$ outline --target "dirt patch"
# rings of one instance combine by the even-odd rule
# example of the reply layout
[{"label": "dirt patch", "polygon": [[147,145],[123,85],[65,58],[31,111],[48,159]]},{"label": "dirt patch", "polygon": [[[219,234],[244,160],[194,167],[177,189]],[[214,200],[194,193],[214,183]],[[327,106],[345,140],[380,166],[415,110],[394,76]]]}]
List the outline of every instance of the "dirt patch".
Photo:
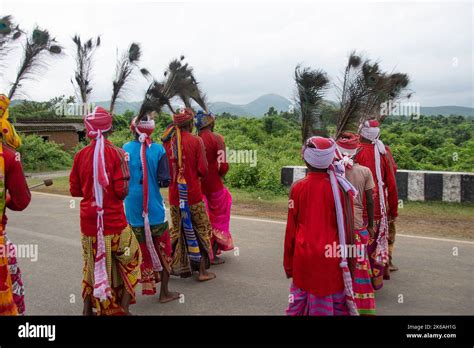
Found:
[{"label": "dirt patch", "polygon": [[428,219],[424,216],[408,215],[401,215],[396,223],[397,229],[397,233],[440,237],[447,238],[469,240],[474,240],[474,217],[470,219],[461,219],[442,217],[444,218],[437,218],[434,216]]}]

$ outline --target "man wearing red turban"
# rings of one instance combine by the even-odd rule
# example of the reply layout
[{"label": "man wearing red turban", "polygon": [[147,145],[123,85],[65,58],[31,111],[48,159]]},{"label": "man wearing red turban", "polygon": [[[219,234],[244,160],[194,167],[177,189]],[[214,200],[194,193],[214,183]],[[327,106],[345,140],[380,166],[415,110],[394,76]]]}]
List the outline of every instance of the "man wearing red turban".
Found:
[{"label": "man wearing red turban", "polygon": [[[369,240],[368,249],[372,267],[373,275],[372,281],[375,291],[383,287],[383,279],[389,279],[389,223],[395,220],[398,215],[398,199],[397,188],[392,160],[386,147],[379,138],[380,134],[379,122],[376,120],[369,120],[362,123],[359,129],[360,139],[359,149],[355,158],[356,162],[370,169],[375,183],[374,194],[374,219],[375,235],[373,239]],[[364,210],[364,219],[367,219],[367,212]]]},{"label": "man wearing red turban", "polygon": [[[353,289],[358,311],[360,315],[375,315],[375,298],[374,291],[371,281],[371,268],[367,249],[368,239],[375,236],[374,225],[374,216],[373,191],[375,184],[370,169],[357,163],[353,160],[358,148],[359,138],[356,134],[348,132],[343,132],[337,141],[336,157],[344,169],[344,174],[346,178],[357,190],[359,194],[354,199],[354,224],[351,239],[356,247],[357,254],[352,259]],[[367,222],[364,222],[363,216],[364,208],[368,217]]]},{"label": "man wearing red turban", "polygon": [[173,274],[183,277],[190,277],[194,271],[199,271],[198,281],[206,281],[215,278],[215,274],[207,271],[210,266],[210,261],[213,257],[211,246],[212,229],[202,197],[201,178],[206,176],[208,169],[204,145],[201,138],[192,134],[194,114],[191,109],[186,109],[173,116],[173,123],[167,129],[162,138],[168,159],[171,177],[169,192],[170,211],[172,223],[171,236],[173,252],[172,270]]},{"label": "man wearing red turban", "polygon": [[308,175],[303,179],[295,182],[290,190],[288,213],[284,246],[284,269],[287,277],[292,279],[287,315],[331,316],[336,315],[358,315],[352,288],[352,281],[346,254],[346,241],[352,225],[352,197],[357,194],[357,190],[345,179],[334,164],[336,145],[332,139],[315,136],[308,139],[302,149],[302,156],[308,168]]},{"label": "man wearing red turban", "polygon": [[135,302],[135,288],[140,278],[141,253],[138,242],[126,220],[123,207],[123,201],[128,194],[129,170],[124,151],[107,140],[107,136],[112,128],[112,117],[104,108],[98,107],[84,119],[87,135],[92,142],[76,154],[70,176],[70,192],[73,197],[82,197],[80,208],[81,229],[84,265],[84,275],[82,284],[84,304],[83,315],[92,315],[94,307],[97,311],[96,315],[129,315],[129,304]]}]

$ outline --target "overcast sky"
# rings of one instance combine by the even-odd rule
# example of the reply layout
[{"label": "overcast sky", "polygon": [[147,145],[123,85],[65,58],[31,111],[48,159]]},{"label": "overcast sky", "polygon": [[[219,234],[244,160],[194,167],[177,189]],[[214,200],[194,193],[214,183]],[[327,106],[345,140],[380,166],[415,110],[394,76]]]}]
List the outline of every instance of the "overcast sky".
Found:
[{"label": "overcast sky", "polygon": [[[415,92],[413,99],[423,106],[454,105],[474,107],[473,28],[474,7],[471,1],[405,2],[345,2],[245,1],[229,3],[202,1],[187,1],[176,3],[143,1],[139,2],[98,0],[75,2],[38,0],[29,2],[18,0],[0,0],[0,15],[12,14],[22,28],[30,30],[36,24],[49,30],[67,50],[62,58],[50,60],[49,67],[34,81],[25,82],[22,97],[41,101],[62,94],[73,95],[74,91],[70,81],[74,66],[72,36],[77,32],[83,39],[101,34],[102,44],[95,57],[93,101],[109,100],[117,52],[126,48],[133,41],[139,42],[143,49],[142,66],[146,67],[157,77],[161,77],[168,62],[183,53],[194,68],[196,76],[211,101],[226,101],[234,103],[247,103],[263,94],[274,93],[291,98],[294,92],[293,74],[295,65],[299,63],[326,70],[333,82],[338,82],[349,52],[355,49],[380,62],[384,69],[408,73],[412,81],[411,87]],[[5,66],[0,73],[0,92],[8,89],[18,67],[21,50],[19,46],[2,62]],[[141,100],[146,87],[146,80],[137,74],[124,97],[128,101]],[[329,92],[329,99],[335,99],[334,92]]]}]

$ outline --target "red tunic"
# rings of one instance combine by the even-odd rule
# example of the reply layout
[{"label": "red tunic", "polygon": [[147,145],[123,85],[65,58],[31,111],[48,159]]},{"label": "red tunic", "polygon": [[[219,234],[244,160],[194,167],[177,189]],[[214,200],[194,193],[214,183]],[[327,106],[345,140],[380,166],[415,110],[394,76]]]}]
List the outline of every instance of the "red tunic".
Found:
[{"label": "red tunic", "polygon": [[201,184],[202,190],[204,194],[218,192],[224,188],[222,177],[229,171],[229,165],[226,161],[225,143],[224,139],[221,135],[214,133],[208,129],[206,129],[199,132],[199,135],[202,139],[205,147],[208,166],[208,171],[206,176],[202,179]]},{"label": "red tunic", "polygon": [[[206,158],[204,145],[201,138],[186,131],[181,131],[181,137],[183,156],[184,176],[187,182],[188,196],[188,204],[193,205],[202,201],[202,194],[200,178],[204,177],[207,173],[208,164]],[[171,146],[171,141],[166,141],[164,145],[169,162],[171,178],[169,189],[169,201],[171,205],[179,206],[179,198],[177,178],[178,172],[178,159],[174,155]]]},{"label": "red tunic", "polygon": [[[387,155],[381,155],[381,175],[387,191],[387,194],[384,201],[388,203],[388,216],[395,219],[398,215],[398,196],[395,175],[396,166],[393,170],[390,167],[390,161],[392,157],[390,152],[388,150]],[[379,220],[381,217],[379,198],[378,182],[376,177],[375,162],[374,145],[370,143],[360,143],[360,149],[356,155],[355,160],[359,164],[367,167],[371,170],[375,185],[373,192],[374,206],[374,216],[375,220]],[[365,206],[365,196],[364,199],[364,218],[367,217]]]},{"label": "red tunic", "polygon": [[[6,207],[15,211],[22,211],[28,206],[31,200],[31,194],[26,181],[23,171],[19,155],[14,149],[3,143],[3,153],[5,168],[5,188],[8,194],[6,201]],[[7,222],[7,218],[4,210],[2,213],[2,224],[5,229]]]},{"label": "red tunic", "polygon": [[[290,192],[290,203],[286,230],[284,252],[284,268],[287,276],[293,277],[293,282],[297,287],[317,296],[324,296],[340,292],[344,287],[341,269],[339,265],[341,257],[326,257],[327,246],[339,245],[336,215],[334,199],[328,173],[322,172],[310,172],[305,178],[294,183]],[[341,200],[343,196],[341,191]]]},{"label": "red tunic", "polygon": [[[124,211],[123,202],[128,193],[128,186],[130,177],[128,165],[125,157],[125,153],[122,149],[115,146],[109,141],[105,139],[104,150],[105,163],[107,175],[109,179],[109,186],[104,189],[104,197],[103,201],[104,213],[104,235],[120,234],[127,225],[127,223]],[[86,236],[97,236],[97,215],[93,184],[93,159],[95,139],[91,143],[76,154],[70,176],[70,192],[73,197],[83,197],[80,204],[80,209],[81,231]]]}]

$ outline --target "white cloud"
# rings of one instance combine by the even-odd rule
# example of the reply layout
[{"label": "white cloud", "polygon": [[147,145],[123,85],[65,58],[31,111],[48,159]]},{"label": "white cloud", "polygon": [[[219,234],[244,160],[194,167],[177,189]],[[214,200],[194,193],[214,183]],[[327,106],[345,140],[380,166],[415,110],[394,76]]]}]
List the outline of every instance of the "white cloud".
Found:
[{"label": "white cloud", "polygon": [[[39,0],[28,3],[16,0],[0,0],[0,13],[13,15],[23,28],[29,29],[38,24],[49,29],[71,54],[72,46],[71,37],[78,32],[83,38],[101,34],[103,44],[97,52],[94,74],[94,100],[109,100],[117,48],[124,49],[133,41],[141,42],[144,51],[143,64],[159,78],[170,59],[184,53],[211,100],[244,103],[266,93],[277,93],[290,98],[293,92],[293,69],[300,62],[327,71],[334,82],[340,74],[350,50],[356,49],[381,62],[384,69],[394,69],[410,74],[416,99],[424,106],[439,105],[455,105],[474,106],[473,55],[473,5],[469,2],[366,3],[326,2],[245,2],[228,4],[196,1],[182,3],[111,1],[64,2]],[[72,94],[73,57],[67,56],[62,59],[51,60],[49,68],[36,80],[25,84],[25,94],[32,99],[44,99],[61,94]],[[0,89],[5,90],[13,77],[20,58],[18,49],[8,57],[7,70],[0,79]],[[146,87],[146,81],[137,75],[125,99],[140,100]]]}]

